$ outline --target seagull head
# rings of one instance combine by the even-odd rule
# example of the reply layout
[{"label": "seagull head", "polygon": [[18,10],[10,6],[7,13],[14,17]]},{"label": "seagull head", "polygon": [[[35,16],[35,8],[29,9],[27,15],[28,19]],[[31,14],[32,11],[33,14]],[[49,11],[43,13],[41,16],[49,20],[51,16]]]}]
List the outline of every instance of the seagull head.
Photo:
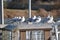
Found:
[{"label": "seagull head", "polygon": [[53,16],[49,17],[53,20]]},{"label": "seagull head", "polygon": [[50,12],[47,17],[48,18],[50,18],[51,17]]},{"label": "seagull head", "polygon": [[25,19],[24,15],[22,18],[23,19]]}]

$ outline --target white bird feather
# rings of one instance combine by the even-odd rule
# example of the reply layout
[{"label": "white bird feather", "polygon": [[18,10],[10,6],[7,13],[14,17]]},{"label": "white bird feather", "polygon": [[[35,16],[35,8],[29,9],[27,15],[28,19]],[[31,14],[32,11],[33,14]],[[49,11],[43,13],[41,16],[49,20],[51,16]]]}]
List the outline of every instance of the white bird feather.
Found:
[{"label": "white bird feather", "polygon": [[32,19],[36,19],[36,18],[35,14]]},{"label": "white bird feather", "polygon": [[25,21],[25,17],[24,16],[21,18],[21,22],[24,22]]},{"label": "white bird feather", "polygon": [[36,21],[36,23],[42,22],[41,21],[41,17],[39,16]]},{"label": "white bird feather", "polygon": [[47,23],[55,23],[53,20],[53,15],[52,17],[51,15],[50,20],[47,21]]}]

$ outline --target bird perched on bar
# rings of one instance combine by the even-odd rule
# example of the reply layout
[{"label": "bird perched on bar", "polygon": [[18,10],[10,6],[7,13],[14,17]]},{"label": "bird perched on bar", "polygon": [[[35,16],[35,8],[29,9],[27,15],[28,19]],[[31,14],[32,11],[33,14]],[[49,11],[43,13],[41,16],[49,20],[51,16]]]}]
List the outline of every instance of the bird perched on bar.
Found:
[{"label": "bird perched on bar", "polygon": [[16,17],[13,18],[8,20],[9,23],[13,23],[16,22],[21,21],[21,17],[14,16]]},{"label": "bird perched on bar", "polygon": [[28,17],[28,22],[35,22],[36,18],[35,14],[33,17],[29,18]]},{"label": "bird perched on bar", "polygon": [[51,15],[50,20],[47,21],[47,23],[55,23],[53,19],[53,15],[52,17]]},{"label": "bird perched on bar", "polygon": [[41,23],[47,23],[47,21],[51,18],[46,17],[41,19]]},{"label": "bird perched on bar", "polygon": [[25,22],[25,17],[24,16],[21,18],[21,22]]},{"label": "bird perched on bar", "polygon": [[31,18],[34,20],[37,18],[35,15]]},{"label": "bird perched on bar", "polygon": [[50,19],[46,22],[49,23],[55,23],[53,19],[54,19],[53,16],[50,15],[50,11],[47,18],[48,18]]},{"label": "bird perched on bar", "polygon": [[21,21],[21,17],[19,15],[18,20],[19,21]]},{"label": "bird perched on bar", "polygon": [[18,21],[18,17],[15,17],[10,20],[11,21],[15,22]]},{"label": "bird perched on bar", "polygon": [[37,23],[41,22],[41,17],[39,15],[36,19],[35,23]]},{"label": "bird perched on bar", "polygon": [[37,19],[35,18],[38,18],[34,15],[33,17],[27,19],[28,24],[33,24]]}]

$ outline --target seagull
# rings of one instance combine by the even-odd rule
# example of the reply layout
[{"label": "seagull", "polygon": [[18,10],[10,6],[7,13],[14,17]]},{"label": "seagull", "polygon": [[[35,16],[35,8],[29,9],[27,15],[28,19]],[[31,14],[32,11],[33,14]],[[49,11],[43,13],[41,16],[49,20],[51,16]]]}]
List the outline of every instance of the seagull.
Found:
[{"label": "seagull", "polygon": [[8,20],[9,24],[14,23],[18,24],[16,23],[20,20],[19,17],[15,16],[14,18],[10,19],[9,18],[9,22]]},{"label": "seagull", "polygon": [[32,19],[35,20],[33,19],[37,19],[36,18],[35,14]]},{"label": "seagull", "polygon": [[55,23],[53,20],[53,16],[50,15],[50,11],[47,18],[48,18],[50,19],[46,22],[49,23]]},{"label": "seagull", "polygon": [[51,15],[50,20],[47,21],[47,23],[55,23],[53,20],[53,15],[52,17]]},{"label": "seagull", "polygon": [[20,15],[18,19],[21,19]]},{"label": "seagull", "polygon": [[18,19],[18,17],[15,17],[11,19],[10,18],[9,22],[16,22]]},{"label": "seagull", "polygon": [[19,21],[21,21],[21,17],[19,15],[18,20]]},{"label": "seagull", "polygon": [[34,17],[28,18],[29,23],[30,22],[34,22],[36,20],[36,16],[32,16]]},{"label": "seagull", "polygon": [[21,18],[21,22],[24,22],[25,21],[25,17],[24,16]]},{"label": "seagull", "polygon": [[28,18],[27,20],[28,22],[32,22],[32,18]]},{"label": "seagull", "polygon": [[37,23],[41,22],[41,18],[42,17],[38,16],[36,22]]},{"label": "seagull", "polygon": [[34,15],[32,18],[32,22],[35,22],[37,20],[37,16]]},{"label": "seagull", "polygon": [[51,18],[48,17],[43,18],[41,19],[41,23],[45,23]]}]

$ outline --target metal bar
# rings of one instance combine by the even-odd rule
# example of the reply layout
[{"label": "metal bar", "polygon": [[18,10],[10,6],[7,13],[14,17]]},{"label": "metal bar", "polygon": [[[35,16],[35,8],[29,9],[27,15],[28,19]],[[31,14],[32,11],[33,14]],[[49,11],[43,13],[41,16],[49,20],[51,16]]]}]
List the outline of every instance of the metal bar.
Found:
[{"label": "metal bar", "polygon": [[3,0],[2,1],[2,24],[4,24],[4,15],[3,4]]},{"label": "metal bar", "polygon": [[29,0],[29,15],[28,15],[30,19],[31,17],[31,0]]},{"label": "metal bar", "polygon": [[30,32],[30,40],[32,40],[32,31],[28,31]]},{"label": "metal bar", "polygon": [[12,40],[12,31],[11,33],[11,40]]},{"label": "metal bar", "polygon": [[58,31],[57,27],[59,26],[55,25],[55,28],[56,32],[55,30],[56,34],[56,40],[58,40]]}]

